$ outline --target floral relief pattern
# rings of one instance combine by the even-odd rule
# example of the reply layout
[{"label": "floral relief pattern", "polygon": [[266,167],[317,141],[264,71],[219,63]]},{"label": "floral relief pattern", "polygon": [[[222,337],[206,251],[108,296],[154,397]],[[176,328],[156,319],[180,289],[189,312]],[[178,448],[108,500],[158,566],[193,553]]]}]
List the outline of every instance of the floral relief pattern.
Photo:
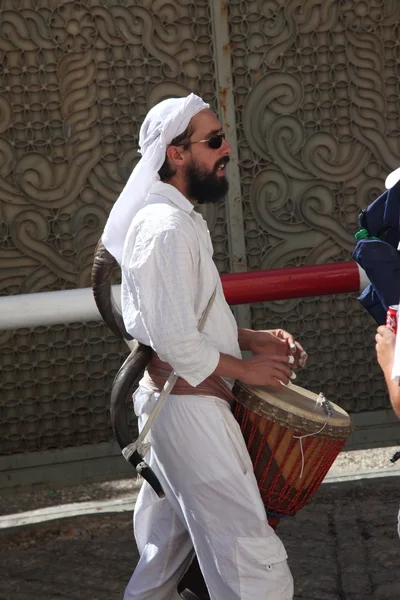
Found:
[{"label": "floral relief pattern", "polygon": [[[222,0],[65,0],[3,0],[0,4],[0,244],[1,269],[0,294],[15,294],[88,287],[94,249],[110,210],[136,162],[139,128],[148,109],[164,97],[196,91],[216,109],[218,95],[211,15],[212,2],[222,5]],[[400,163],[400,4],[394,0],[229,0],[230,50],[244,216],[243,228],[249,270],[350,260],[359,211],[382,192],[384,177]],[[1,385],[0,400],[4,416],[0,423],[1,453],[8,454],[107,441],[112,438],[108,414],[109,391],[114,376],[127,352],[102,323],[75,324],[0,332]],[[359,307],[354,294],[252,305],[253,327],[283,326],[297,334],[309,352],[309,364],[298,381],[350,410],[371,410],[387,406],[386,388],[377,368],[373,348],[374,323]],[[220,273],[231,270],[226,210],[221,206],[205,209],[215,248],[214,256]]]},{"label": "floral relief pattern", "polygon": [[[0,295],[89,287],[94,249],[111,208],[139,157],[137,150],[140,125],[149,109],[165,97],[197,92],[216,108],[216,89],[211,25],[208,0],[199,0],[195,3],[179,0],[107,1],[3,0],[0,4],[0,254],[2,265]],[[0,397],[7,416],[1,421],[2,453],[6,454],[112,440],[108,414],[109,392],[113,377],[126,355],[126,348],[116,340],[101,323],[93,323],[0,333],[0,350],[4,376],[0,385]],[[228,272],[229,266],[225,207],[209,211],[219,270]]]},{"label": "floral relief pattern", "polygon": [[[385,176],[400,164],[400,44],[399,40],[400,4],[392,0],[292,0],[251,1],[231,0],[229,4],[231,34],[232,64],[238,136],[248,269],[271,268],[350,260],[360,211],[383,192]],[[350,411],[369,410],[388,406],[386,390],[374,353],[375,322],[361,309],[354,294],[257,304],[251,308],[254,327],[284,327],[299,336],[309,352],[309,363],[297,381],[316,392],[323,391],[327,397]]]}]

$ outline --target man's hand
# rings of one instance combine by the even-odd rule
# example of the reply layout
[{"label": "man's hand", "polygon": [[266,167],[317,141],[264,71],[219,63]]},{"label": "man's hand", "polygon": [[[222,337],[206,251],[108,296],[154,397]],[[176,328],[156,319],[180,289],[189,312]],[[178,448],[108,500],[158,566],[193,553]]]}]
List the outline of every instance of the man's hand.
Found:
[{"label": "man's hand", "polygon": [[274,330],[242,330],[242,338],[246,338],[246,348],[256,355],[266,354],[287,355],[293,355],[295,361],[299,366],[304,367],[308,356],[301,345],[294,339],[293,335],[281,329]]},{"label": "man's hand", "polygon": [[258,354],[244,360],[244,363],[240,380],[244,383],[256,386],[268,386],[277,389],[281,389],[281,382],[287,385],[290,379],[294,379],[296,377],[291,367],[294,362],[293,357],[285,354]]},{"label": "man's hand", "polygon": [[390,373],[393,365],[395,345],[396,335],[385,326],[381,326],[377,328],[377,333],[375,337],[376,343],[377,360],[383,371],[386,376],[390,377]]}]

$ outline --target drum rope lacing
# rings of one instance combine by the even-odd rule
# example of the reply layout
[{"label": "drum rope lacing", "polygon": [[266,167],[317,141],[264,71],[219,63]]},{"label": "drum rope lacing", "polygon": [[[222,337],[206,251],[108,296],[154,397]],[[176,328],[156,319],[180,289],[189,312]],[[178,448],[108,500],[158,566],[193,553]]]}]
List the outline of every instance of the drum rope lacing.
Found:
[{"label": "drum rope lacing", "polygon": [[305,460],[303,446],[303,439],[311,436],[315,436],[321,433],[324,429],[328,423],[329,419],[332,415],[332,410],[328,400],[326,398],[322,392],[320,392],[316,400],[316,405],[319,404],[321,405],[326,415],[326,420],[322,427],[317,431],[312,433],[306,434],[299,436],[292,436],[296,439],[299,439],[300,445],[302,463],[299,478],[303,478],[302,477],[304,470],[304,466]]}]

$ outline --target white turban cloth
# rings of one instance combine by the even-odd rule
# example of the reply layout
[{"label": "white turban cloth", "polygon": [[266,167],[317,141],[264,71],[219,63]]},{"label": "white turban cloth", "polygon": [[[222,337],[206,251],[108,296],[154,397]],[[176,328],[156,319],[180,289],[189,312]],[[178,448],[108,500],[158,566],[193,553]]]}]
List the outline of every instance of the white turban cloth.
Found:
[{"label": "white turban cloth", "polygon": [[202,99],[194,94],[190,94],[188,97],[167,99],[154,106],[147,115],[141,127],[139,137],[139,152],[142,157],[132,172],[124,188],[113,207],[105,226],[102,237],[102,241],[105,247],[121,265],[125,239],[133,218],[139,210],[145,206],[145,201],[154,182],[159,179],[158,172],[165,160],[167,148],[174,138],[182,134],[188,126],[191,119],[200,111],[209,108],[209,104],[205,103]]}]

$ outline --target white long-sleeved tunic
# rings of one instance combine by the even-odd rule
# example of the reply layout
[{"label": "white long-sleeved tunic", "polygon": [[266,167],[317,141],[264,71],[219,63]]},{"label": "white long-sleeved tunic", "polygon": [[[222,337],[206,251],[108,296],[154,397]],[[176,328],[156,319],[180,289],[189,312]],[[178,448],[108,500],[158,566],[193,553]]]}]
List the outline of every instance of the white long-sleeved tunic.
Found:
[{"label": "white long-sleeved tunic", "polygon": [[[148,435],[151,446],[146,458],[163,485],[165,498],[160,500],[147,483],[141,487],[134,514],[135,534],[140,560],[125,591],[124,600],[161,600],[177,598],[176,586],[186,569],[195,548],[212,600],[293,600],[293,583],[284,546],[268,524],[249,455],[240,429],[227,402],[217,397],[192,395],[171,395],[163,406]],[[169,184],[156,183],[146,203],[133,220],[125,244],[122,265],[122,307],[126,328],[133,337],[152,347],[162,359],[170,363],[174,370],[190,384],[196,386],[216,369],[220,352],[240,357],[236,322],[225,300],[219,276],[212,259],[212,245],[205,221],[182,194]],[[134,407],[141,430],[155,406],[159,395],[140,385],[134,396]],[[216,286],[217,292],[202,333],[198,333],[198,322]]]},{"label": "white long-sleeved tunic", "polygon": [[[173,186],[157,181],[153,186],[144,208],[140,210],[134,218],[128,232],[124,247],[122,266],[122,313],[127,331],[137,340],[152,347],[161,359],[169,363],[176,373],[191,385],[196,386],[212,373],[218,365],[220,352],[240,358],[237,324],[225,299],[219,275],[212,258],[213,250],[209,232],[204,218],[194,210],[193,205]],[[198,323],[216,286],[217,292],[202,333],[198,332]]]}]

